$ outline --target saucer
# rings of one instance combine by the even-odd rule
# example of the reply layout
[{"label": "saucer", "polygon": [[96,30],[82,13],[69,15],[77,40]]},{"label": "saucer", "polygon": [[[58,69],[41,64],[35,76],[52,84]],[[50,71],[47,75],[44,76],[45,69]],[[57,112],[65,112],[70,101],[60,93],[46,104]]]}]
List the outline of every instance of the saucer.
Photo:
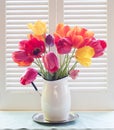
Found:
[{"label": "saucer", "polygon": [[60,121],[56,122],[45,120],[44,115],[43,113],[37,113],[32,116],[33,121],[34,121],[38,123],[51,124],[55,124],[66,123],[74,121],[79,118],[79,115],[75,113],[70,113],[68,117],[68,120]]}]

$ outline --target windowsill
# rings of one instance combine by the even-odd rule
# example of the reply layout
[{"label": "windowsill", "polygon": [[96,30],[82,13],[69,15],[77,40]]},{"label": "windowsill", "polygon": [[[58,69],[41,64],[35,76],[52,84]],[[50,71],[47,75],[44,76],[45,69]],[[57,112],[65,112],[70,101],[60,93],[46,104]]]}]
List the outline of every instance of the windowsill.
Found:
[{"label": "windowsill", "polygon": [[114,130],[114,111],[100,112],[77,112],[79,115],[79,119],[74,122],[69,123],[65,124],[57,125],[47,125],[39,124],[33,121],[32,118],[33,114],[37,113],[36,112],[16,111],[0,111],[0,129],[14,129],[25,128],[29,130],[36,130],[34,129],[41,130],[41,129],[44,130],[50,129],[48,130],[55,129],[53,130],[60,129],[68,130],[70,129],[77,130],[90,128],[91,129],[102,128],[104,130],[108,128],[112,129],[113,128]]}]

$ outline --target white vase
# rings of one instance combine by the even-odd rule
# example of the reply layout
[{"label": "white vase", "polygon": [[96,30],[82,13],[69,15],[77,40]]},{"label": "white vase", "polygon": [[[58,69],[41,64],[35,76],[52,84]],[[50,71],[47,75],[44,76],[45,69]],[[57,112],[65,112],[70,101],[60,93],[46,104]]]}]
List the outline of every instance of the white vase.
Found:
[{"label": "white vase", "polygon": [[44,84],[44,85],[41,98],[41,104],[42,110],[44,114],[46,120],[54,122],[63,121],[68,119],[68,116],[70,112],[71,105],[71,101],[70,92],[67,82],[67,78],[63,78],[63,79],[52,81],[46,81],[45,79]]}]

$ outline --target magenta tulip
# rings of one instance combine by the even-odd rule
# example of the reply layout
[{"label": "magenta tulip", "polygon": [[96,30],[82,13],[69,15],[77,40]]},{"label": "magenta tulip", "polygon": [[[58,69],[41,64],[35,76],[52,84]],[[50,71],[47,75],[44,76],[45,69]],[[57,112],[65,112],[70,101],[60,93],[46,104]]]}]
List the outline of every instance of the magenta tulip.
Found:
[{"label": "magenta tulip", "polygon": [[36,78],[38,74],[38,71],[32,68],[27,68],[27,69],[20,79],[20,83],[23,85],[26,85],[32,83]]},{"label": "magenta tulip", "polygon": [[44,65],[45,67],[48,71],[48,72],[52,73],[56,72],[59,68],[58,58],[57,57],[53,52],[48,52],[50,53],[45,54],[43,58]]}]

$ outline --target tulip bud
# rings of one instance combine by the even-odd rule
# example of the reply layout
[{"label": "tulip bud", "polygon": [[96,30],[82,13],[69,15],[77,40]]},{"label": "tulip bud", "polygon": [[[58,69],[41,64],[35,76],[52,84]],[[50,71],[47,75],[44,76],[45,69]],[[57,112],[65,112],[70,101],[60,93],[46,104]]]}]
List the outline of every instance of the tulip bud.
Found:
[{"label": "tulip bud", "polygon": [[52,73],[56,72],[59,68],[58,58],[57,57],[53,52],[50,52],[46,54],[45,55],[43,58],[44,65],[47,70],[51,73]]},{"label": "tulip bud", "polygon": [[20,79],[20,82],[22,85],[26,85],[32,83],[36,78],[38,74],[37,70],[36,70],[32,68],[28,68],[25,72]]},{"label": "tulip bud", "polygon": [[49,46],[53,46],[54,44],[54,37],[53,39],[52,35],[48,34],[50,35],[47,35],[45,40],[47,45]]}]

